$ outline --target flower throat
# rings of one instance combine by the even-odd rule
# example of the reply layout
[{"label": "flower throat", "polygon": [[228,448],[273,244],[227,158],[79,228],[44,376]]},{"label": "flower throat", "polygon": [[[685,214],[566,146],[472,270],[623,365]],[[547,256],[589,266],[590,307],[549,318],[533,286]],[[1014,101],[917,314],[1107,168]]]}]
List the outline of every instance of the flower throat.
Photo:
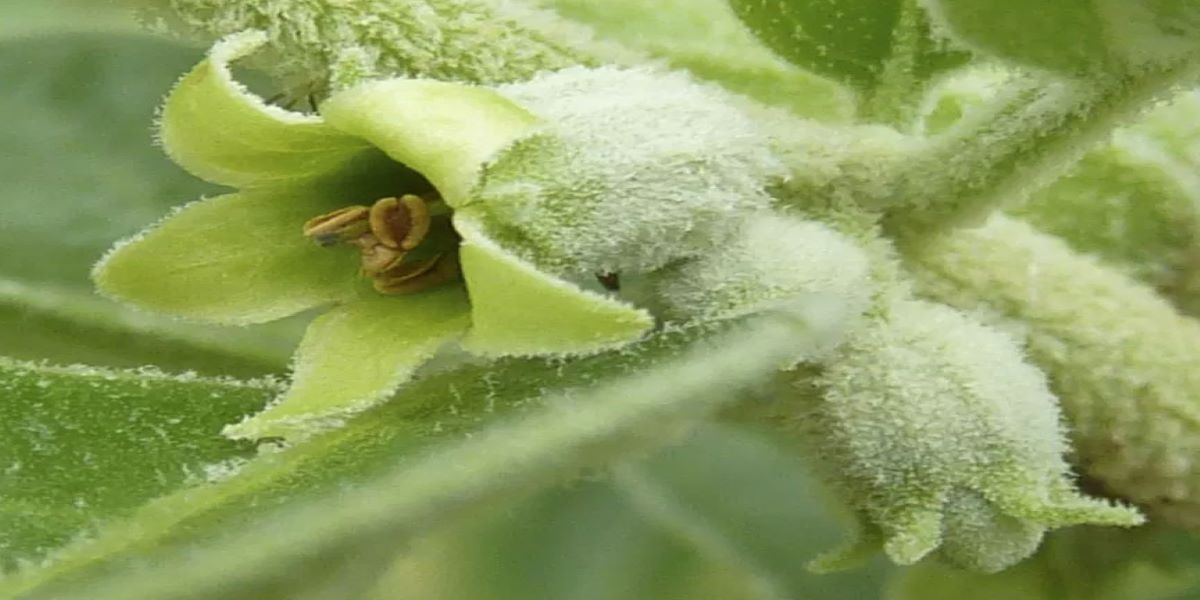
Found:
[{"label": "flower throat", "polygon": [[457,279],[460,273],[457,256],[458,237],[451,224],[448,211],[440,199],[430,200],[417,195],[407,194],[402,196],[379,199],[372,206],[352,205],[312,218],[303,225],[303,234],[324,248],[346,244],[359,247],[363,275],[371,278],[375,289],[380,293],[394,295],[418,292]]}]

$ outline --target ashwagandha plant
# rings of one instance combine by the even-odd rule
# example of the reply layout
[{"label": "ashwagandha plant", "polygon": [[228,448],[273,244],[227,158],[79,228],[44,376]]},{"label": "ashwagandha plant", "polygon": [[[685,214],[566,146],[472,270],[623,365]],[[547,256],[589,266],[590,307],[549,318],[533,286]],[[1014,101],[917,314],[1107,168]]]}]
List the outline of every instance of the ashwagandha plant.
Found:
[{"label": "ashwagandha plant", "polygon": [[[859,568],[881,551],[895,568],[889,597],[1164,598],[1191,590],[1200,562],[1188,559],[1200,518],[1200,99],[1200,3],[1193,0],[674,0],[139,0],[144,24],[210,49],[168,92],[155,125],[161,149],[183,170],[226,191],[185,204],[97,258],[91,277],[101,295],[137,309],[214,326],[308,320],[285,379],[235,379],[0,361],[4,450],[13,454],[0,487],[6,530],[0,532],[0,596],[28,598],[467,598],[453,574],[470,562],[463,546],[503,553],[521,547],[462,518],[548,489],[596,503],[604,491],[707,563],[652,568],[639,587],[579,579],[545,597],[862,597],[821,584],[821,573]],[[809,496],[794,465],[808,465],[854,529],[850,544],[814,556]],[[194,341],[216,329],[161,324],[157,338]],[[614,516],[577,543],[589,547],[622,522]],[[612,546],[612,560],[634,561],[645,545]],[[38,302],[38,294],[14,286],[16,302]],[[251,344],[225,336],[213,353]],[[554,520],[553,500],[530,518]],[[529,542],[550,557],[549,536]]]}]

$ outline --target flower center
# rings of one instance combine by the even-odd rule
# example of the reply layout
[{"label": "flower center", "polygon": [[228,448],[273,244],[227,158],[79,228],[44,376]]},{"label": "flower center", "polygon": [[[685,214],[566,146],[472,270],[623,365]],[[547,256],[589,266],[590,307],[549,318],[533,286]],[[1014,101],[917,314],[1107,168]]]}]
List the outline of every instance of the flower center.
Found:
[{"label": "flower center", "polygon": [[323,247],[347,244],[359,247],[362,273],[372,279],[374,288],[381,293],[394,295],[417,292],[457,279],[460,275],[457,255],[458,237],[451,224],[448,211],[440,199],[431,200],[415,195],[379,199],[371,206],[355,205],[342,208],[310,219],[303,225],[303,234]]}]

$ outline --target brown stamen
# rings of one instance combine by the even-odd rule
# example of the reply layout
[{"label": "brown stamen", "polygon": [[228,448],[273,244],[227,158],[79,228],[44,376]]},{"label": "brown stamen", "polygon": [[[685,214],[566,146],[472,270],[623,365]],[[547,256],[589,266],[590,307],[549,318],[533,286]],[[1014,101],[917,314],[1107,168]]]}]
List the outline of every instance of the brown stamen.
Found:
[{"label": "brown stamen", "polygon": [[333,211],[307,220],[302,227],[303,234],[322,246],[329,246],[339,243],[353,241],[369,231],[369,209],[365,206],[355,205]]},{"label": "brown stamen", "polygon": [[374,279],[374,286],[377,291],[386,294],[402,294],[420,291],[457,279],[460,273],[457,252],[451,251],[423,261],[401,266],[392,272],[382,274]]},{"label": "brown stamen", "polygon": [[374,277],[400,266],[406,253],[402,251],[383,244],[373,235],[368,233],[357,238],[353,243],[360,248],[362,270],[364,274]]},{"label": "brown stamen", "polygon": [[426,202],[419,196],[408,194],[398,198],[385,198],[378,201],[371,207],[369,216],[370,230],[384,245],[405,250],[411,250],[417,247],[428,233],[431,221],[430,211]]}]

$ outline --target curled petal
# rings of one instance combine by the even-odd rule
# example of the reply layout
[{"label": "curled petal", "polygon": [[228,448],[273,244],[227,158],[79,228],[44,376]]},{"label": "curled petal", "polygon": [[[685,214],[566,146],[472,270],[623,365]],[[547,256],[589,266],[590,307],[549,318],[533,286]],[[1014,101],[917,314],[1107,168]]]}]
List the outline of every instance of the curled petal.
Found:
[{"label": "curled petal", "polygon": [[440,81],[407,79],[391,79],[367,83],[335,94],[321,105],[321,112],[328,123],[342,131],[369,141],[395,160],[422,174],[435,186],[449,206],[457,208],[466,204],[468,194],[476,184],[484,163],[515,140],[529,133],[536,125],[537,119],[515,103],[488,89]]},{"label": "curled petal", "polygon": [[502,248],[485,234],[481,225],[469,212],[459,211],[455,216],[455,227],[463,238],[460,253],[463,271],[471,299],[472,326],[463,344],[469,351],[485,355],[582,354],[612,348],[636,339],[653,326],[653,319],[647,312],[607,296],[582,289],[575,285],[546,273]]},{"label": "curled petal", "polygon": [[313,307],[352,297],[357,283],[357,257],[352,251],[338,252],[321,248],[301,235],[301,225],[309,218],[337,206],[338,199],[312,191],[277,191],[232,194],[191,203],[143,233],[117,244],[96,266],[92,275],[101,293],[143,308],[195,319],[228,324],[247,324],[275,320]]},{"label": "curled petal", "polygon": [[460,336],[469,324],[467,297],[461,286],[448,286],[422,293],[387,297],[373,297],[352,302],[329,311],[311,324],[297,351],[292,385],[285,395],[262,412],[225,429],[225,435],[236,438],[295,437],[322,430],[338,423],[344,418],[380,402],[411,377],[416,369],[435,354],[440,347]]},{"label": "curled petal", "polygon": [[363,171],[386,162],[380,153],[363,140],[330,127],[317,117],[288,111],[265,103],[234,80],[229,68],[230,62],[251,53],[266,41],[261,32],[245,32],[227,37],[212,48],[208,57],[182,79],[168,97],[162,111],[159,132],[163,146],[174,161],[196,176],[217,183],[239,188],[256,187],[342,175],[361,175]]}]

